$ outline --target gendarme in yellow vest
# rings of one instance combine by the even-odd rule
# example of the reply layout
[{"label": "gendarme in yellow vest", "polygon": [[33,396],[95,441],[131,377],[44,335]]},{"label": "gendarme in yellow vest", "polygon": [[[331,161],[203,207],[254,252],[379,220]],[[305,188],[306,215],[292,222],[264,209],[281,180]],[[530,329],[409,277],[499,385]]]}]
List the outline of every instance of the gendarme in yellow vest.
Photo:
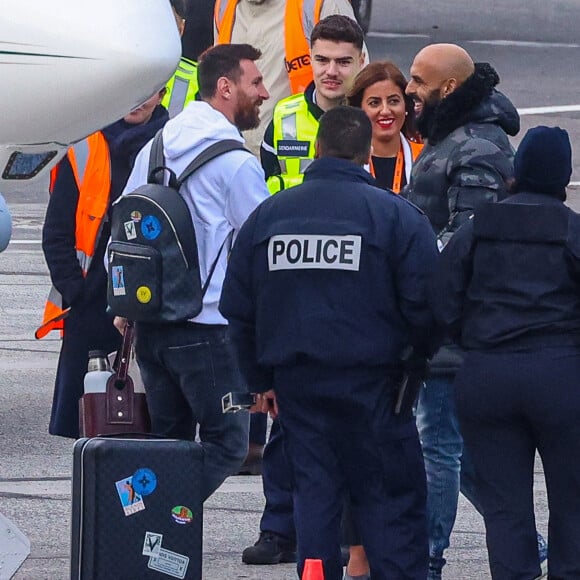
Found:
[{"label": "gendarme in yellow vest", "polygon": [[319,125],[319,121],[310,112],[304,94],[297,94],[282,100],[278,102],[274,110],[273,119],[273,146],[276,151],[282,174],[269,177],[266,184],[271,194],[301,184],[304,177],[304,172],[314,158],[315,153],[314,146]]},{"label": "gendarme in yellow vest", "polygon": [[183,57],[180,62],[173,76],[166,84],[166,93],[161,103],[168,111],[170,118],[174,117],[183,110],[188,103],[195,100],[198,91],[197,68],[197,63],[188,59]]}]

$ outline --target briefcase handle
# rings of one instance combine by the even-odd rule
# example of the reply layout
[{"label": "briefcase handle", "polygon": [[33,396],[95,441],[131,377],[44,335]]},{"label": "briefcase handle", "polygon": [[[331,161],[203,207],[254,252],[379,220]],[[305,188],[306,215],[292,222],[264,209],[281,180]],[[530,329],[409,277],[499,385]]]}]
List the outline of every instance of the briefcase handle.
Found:
[{"label": "briefcase handle", "polygon": [[121,347],[117,352],[113,365],[113,369],[116,375],[116,382],[119,386],[116,388],[123,389],[127,379],[134,333],[134,326],[132,321],[127,321],[123,334],[123,338]]}]

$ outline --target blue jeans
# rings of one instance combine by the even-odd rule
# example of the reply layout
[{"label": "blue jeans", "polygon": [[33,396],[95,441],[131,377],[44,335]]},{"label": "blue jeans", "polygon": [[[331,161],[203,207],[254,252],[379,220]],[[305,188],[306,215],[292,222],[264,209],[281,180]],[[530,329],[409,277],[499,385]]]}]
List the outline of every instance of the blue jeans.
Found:
[{"label": "blue jeans", "polygon": [[139,323],[136,327],[136,353],[147,395],[153,433],[165,437],[193,440],[199,427],[199,438],[204,451],[204,462],[201,493],[203,501],[212,494],[228,476],[237,472],[248,452],[249,415],[246,411],[230,414],[222,414],[221,401],[223,395],[231,391],[246,391],[226,334],[227,326],[198,324],[158,325]]},{"label": "blue jeans", "polygon": [[474,490],[475,480],[473,468],[470,460],[466,457],[462,460],[463,443],[456,411],[452,376],[430,378],[420,392],[417,407],[416,420],[423,451],[427,480],[427,506],[430,560],[430,570],[438,574],[445,563],[444,552],[448,547],[456,516],[460,486],[462,492],[474,505],[478,510],[479,505]]}]

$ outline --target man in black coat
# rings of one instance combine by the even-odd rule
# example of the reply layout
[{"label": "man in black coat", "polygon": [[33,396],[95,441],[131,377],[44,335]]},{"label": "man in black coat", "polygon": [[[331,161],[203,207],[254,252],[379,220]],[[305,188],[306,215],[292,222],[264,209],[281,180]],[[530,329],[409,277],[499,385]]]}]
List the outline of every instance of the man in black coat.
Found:
[{"label": "man in black coat", "polygon": [[[519,132],[519,115],[510,100],[495,88],[500,80],[495,70],[488,63],[475,63],[463,48],[452,44],[434,44],[423,48],[416,56],[411,66],[409,83],[406,91],[415,101],[418,129],[427,143],[413,166],[410,182],[402,193],[427,214],[437,238],[439,249],[443,248],[460,225],[469,219],[475,209],[483,204],[504,199],[507,189],[506,182],[513,176],[513,149],[507,137]],[[453,401],[453,379],[462,360],[459,349],[444,345],[431,362],[431,373],[420,395],[417,410],[417,421],[425,458],[427,476],[430,552],[429,580],[440,580],[444,559],[455,520],[461,476],[461,490],[478,507],[474,489],[474,476],[467,457],[462,458],[462,440]]]}]

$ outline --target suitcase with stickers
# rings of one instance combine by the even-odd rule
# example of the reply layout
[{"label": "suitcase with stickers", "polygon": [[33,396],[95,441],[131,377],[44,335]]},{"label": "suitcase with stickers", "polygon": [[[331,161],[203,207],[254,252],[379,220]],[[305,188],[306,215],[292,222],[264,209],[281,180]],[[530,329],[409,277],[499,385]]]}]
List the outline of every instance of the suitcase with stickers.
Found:
[{"label": "suitcase with stickers", "polygon": [[74,445],[72,490],[71,580],[147,580],[177,578],[183,580],[202,580],[202,503],[200,495],[200,482],[202,466],[202,447],[196,442],[166,439],[117,437],[80,438]]}]

